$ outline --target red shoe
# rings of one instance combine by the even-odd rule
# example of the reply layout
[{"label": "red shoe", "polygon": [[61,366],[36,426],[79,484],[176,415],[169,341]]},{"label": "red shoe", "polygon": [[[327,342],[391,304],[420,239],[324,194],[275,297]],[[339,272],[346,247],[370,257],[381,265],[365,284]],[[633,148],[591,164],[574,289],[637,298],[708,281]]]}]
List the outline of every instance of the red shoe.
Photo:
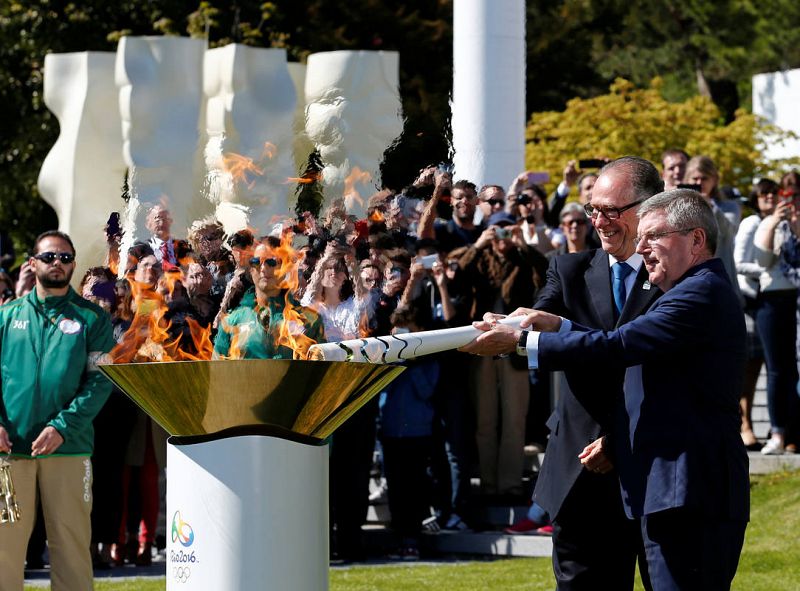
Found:
[{"label": "red shoe", "polygon": [[551,524],[547,524],[537,529],[534,533],[537,535],[552,536],[553,534],[553,527]]},{"label": "red shoe", "polygon": [[504,529],[505,533],[513,535],[532,535],[542,528],[542,524],[534,521],[528,518],[524,518],[512,526]]}]

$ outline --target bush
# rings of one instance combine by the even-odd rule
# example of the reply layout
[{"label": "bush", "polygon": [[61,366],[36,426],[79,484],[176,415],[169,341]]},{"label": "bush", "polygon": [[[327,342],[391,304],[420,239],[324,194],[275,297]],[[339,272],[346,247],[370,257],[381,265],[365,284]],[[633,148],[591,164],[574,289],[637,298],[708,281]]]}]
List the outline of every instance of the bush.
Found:
[{"label": "bush", "polygon": [[637,155],[648,159],[660,166],[661,153],[668,148],[683,148],[691,155],[706,154],[714,160],[720,172],[722,182],[749,191],[753,177],[766,176],[776,177],[784,167],[800,165],[800,157],[789,160],[767,160],[763,150],[768,143],[779,143],[797,136],[767,123],[764,119],[740,109],[732,122],[726,125],[720,111],[709,98],[698,96],[691,97],[683,102],[668,102],[661,94],[662,80],[656,77],[647,89],[638,89],[629,81],[619,78],[611,86],[608,94],[588,99],[577,98],[568,101],[566,111],[533,113],[527,128],[526,165],[529,170],[549,172],[554,185],[560,181],[563,169],[569,160],[584,158],[614,158],[626,155]]}]

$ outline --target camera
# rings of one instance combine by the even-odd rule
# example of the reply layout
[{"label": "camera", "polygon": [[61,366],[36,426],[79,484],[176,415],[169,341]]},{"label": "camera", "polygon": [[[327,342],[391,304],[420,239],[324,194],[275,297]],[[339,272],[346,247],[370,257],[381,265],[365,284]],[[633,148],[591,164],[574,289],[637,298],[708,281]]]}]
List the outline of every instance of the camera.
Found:
[{"label": "camera", "polygon": [[495,231],[495,238],[500,240],[509,238],[512,236],[511,235],[510,231],[505,228],[497,228]]}]

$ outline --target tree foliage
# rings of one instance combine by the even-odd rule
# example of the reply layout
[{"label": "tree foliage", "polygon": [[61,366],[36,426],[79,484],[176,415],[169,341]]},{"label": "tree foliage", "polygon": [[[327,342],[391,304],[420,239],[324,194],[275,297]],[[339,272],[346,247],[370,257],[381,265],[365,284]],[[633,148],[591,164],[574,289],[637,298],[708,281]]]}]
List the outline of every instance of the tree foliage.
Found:
[{"label": "tree foliage", "polygon": [[547,171],[557,183],[564,167],[570,159],[614,158],[626,155],[638,155],[660,164],[661,153],[668,148],[681,148],[692,154],[706,154],[714,160],[721,172],[721,182],[747,189],[755,176],[770,175],[784,165],[800,163],[800,158],[789,161],[770,161],[765,158],[762,149],[765,142],[781,142],[793,136],[770,125],[755,115],[739,110],[731,123],[726,124],[718,108],[709,98],[697,95],[681,102],[669,102],[661,95],[662,81],[656,77],[647,89],[639,89],[626,79],[618,79],[611,85],[609,93],[589,99],[576,98],[569,101],[565,110],[534,113],[527,127],[526,165],[530,170]]},{"label": "tree foliage", "polygon": [[39,231],[57,226],[55,213],[38,195],[36,183],[40,166],[56,139],[59,125],[42,101],[44,56],[51,52],[92,51],[115,51],[120,38],[125,35],[186,35],[207,39],[211,48],[234,42],[253,46],[285,48],[291,60],[301,61],[314,52],[347,49],[400,50],[400,87],[406,124],[403,138],[388,154],[383,169],[384,182],[398,188],[427,163],[448,158],[449,97],[452,80],[452,1],[409,0],[399,4],[368,0],[353,0],[345,4],[328,0],[275,0],[271,3],[251,0],[203,0],[195,4],[176,0],[123,0],[111,3],[104,0],[30,0],[25,2],[0,0],[0,112],[7,114],[0,121],[0,227],[11,233],[19,248],[25,249]]}]

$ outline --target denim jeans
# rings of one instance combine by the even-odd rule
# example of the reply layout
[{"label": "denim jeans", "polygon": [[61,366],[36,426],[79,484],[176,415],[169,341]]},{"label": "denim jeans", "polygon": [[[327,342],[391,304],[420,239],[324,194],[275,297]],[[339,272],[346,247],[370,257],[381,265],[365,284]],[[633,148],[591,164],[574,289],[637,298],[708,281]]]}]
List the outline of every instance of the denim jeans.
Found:
[{"label": "denim jeans", "polygon": [[797,382],[798,376],[795,345],[797,330],[795,314],[797,306],[797,292],[793,290],[781,290],[772,292],[764,292],[759,295],[759,305],[756,315],[756,324],[762,342],[767,372],[767,402],[772,432],[776,434],[784,434],[787,428],[795,424],[798,406]]}]

